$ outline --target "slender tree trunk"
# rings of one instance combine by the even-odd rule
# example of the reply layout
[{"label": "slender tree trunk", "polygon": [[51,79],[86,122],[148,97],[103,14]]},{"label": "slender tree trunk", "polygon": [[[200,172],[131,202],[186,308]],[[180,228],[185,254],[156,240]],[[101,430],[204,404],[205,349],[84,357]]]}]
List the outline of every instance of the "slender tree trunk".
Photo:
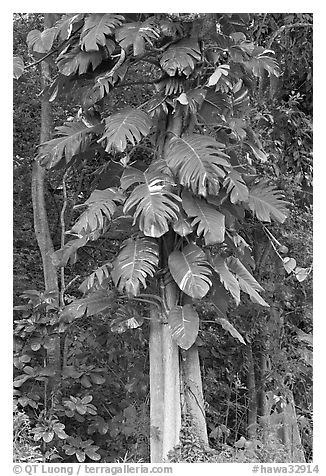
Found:
[{"label": "slender tree trunk", "polygon": [[[151,407],[150,411],[151,427],[151,462],[161,462],[168,459],[168,454],[179,442],[179,437],[181,426],[181,410],[179,364],[179,350],[177,345],[172,339],[168,323],[168,314],[171,308],[176,305],[178,294],[177,287],[167,271],[168,258],[173,249],[174,241],[174,234],[172,229],[168,234],[160,239],[160,265],[164,275],[159,281],[159,290],[163,305],[160,313],[153,309],[151,313],[150,338],[150,389]],[[164,158],[170,134],[180,135],[182,128],[182,118],[180,114],[170,115],[167,121],[163,121],[157,140],[158,155]]]},{"label": "slender tree trunk", "polygon": [[254,362],[251,343],[247,343],[247,347],[248,371],[247,377],[248,399],[249,403],[248,407],[248,411],[247,428],[248,438],[251,440],[255,439],[256,435],[257,425],[257,409],[256,388],[256,384],[254,366]]},{"label": "slender tree trunk", "polygon": [[306,461],[301,440],[301,438],[298,426],[294,399],[292,391],[288,398],[288,402],[284,410],[284,424],[283,429],[285,437],[285,441],[284,443],[287,447],[289,454],[291,462],[296,463],[305,463]]},{"label": "slender tree trunk", "polygon": [[182,364],[183,384],[186,409],[191,418],[192,426],[194,432],[198,438],[202,441],[205,446],[208,446],[208,439],[203,396],[201,372],[198,351],[198,347],[194,344],[188,351],[182,351]]},{"label": "slender tree trunk", "polygon": [[151,313],[149,345],[150,367],[150,446],[150,455],[152,463],[162,462],[163,446],[163,432],[164,410],[164,401],[163,397],[164,393],[164,381],[163,358],[163,324],[160,319],[158,311],[155,307],[152,307]]},{"label": "slender tree trunk", "polygon": [[[35,234],[40,251],[43,265],[44,283],[46,291],[50,291],[59,292],[58,283],[57,272],[51,261],[51,255],[54,251],[48,223],[45,199],[45,169],[35,160],[32,171],[32,187],[31,191],[32,195]],[[52,126],[52,117],[51,104],[45,99],[41,99],[41,123],[40,142],[43,143],[51,138]],[[55,382],[59,376],[60,368],[60,337],[58,336],[53,339],[52,346],[47,352],[47,356],[48,364],[54,367],[56,375],[52,382],[49,382],[51,387]],[[41,63],[41,83],[42,89],[47,84],[50,78],[50,71],[49,66],[45,63]],[[53,24],[54,18],[52,14],[46,13],[44,21],[44,27],[49,29]]]}]

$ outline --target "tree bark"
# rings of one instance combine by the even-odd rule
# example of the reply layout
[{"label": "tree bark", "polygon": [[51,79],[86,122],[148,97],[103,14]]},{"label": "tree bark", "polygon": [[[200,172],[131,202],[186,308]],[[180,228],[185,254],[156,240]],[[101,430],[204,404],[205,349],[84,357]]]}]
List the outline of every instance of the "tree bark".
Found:
[{"label": "tree bark", "polygon": [[[45,199],[45,169],[35,160],[32,171],[32,185],[31,190],[33,207],[34,225],[35,234],[40,251],[43,265],[44,283],[46,291],[53,291],[59,294],[57,271],[52,263],[51,256],[54,250],[49,228]],[[51,105],[44,97],[41,101],[41,121],[40,142],[43,143],[51,138],[52,128],[52,116]],[[48,365],[53,366],[56,373],[55,378],[50,382],[52,387],[59,375],[61,365],[60,360],[60,337],[56,336],[53,340],[53,345],[47,352]],[[50,78],[50,70],[48,64],[41,62],[41,87],[44,88]],[[54,18],[53,14],[46,13],[44,21],[44,27],[49,29],[53,24]]]},{"label": "tree bark", "polygon": [[194,344],[191,348],[186,351],[182,351],[182,364],[183,384],[186,409],[191,418],[192,428],[197,437],[201,440],[204,446],[208,446],[208,439],[203,396],[202,382],[199,357],[198,352],[198,347]]},{"label": "tree bark", "polygon": [[163,358],[163,335],[162,331],[163,325],[158,314],[158,310],[152,306],[151,313],[149,345],[150,367],[150,453],[151,463],[162,462],[163,448],[163,433],[164,411],[164,401],[163,397],[164,393],[164,381]]},{"label": "tree bark", "polygon": [[287,399],[287,403],[282,413],[282,426],[279,435],[282,442],[285,446],[288,452],[289,460],[293,463],[306,463],[306,461],[304,453],[297,421],[294,399],[292,392],[291,392]]},{"label": "tree bark", "polygon": [[248,399],[249,403],[248,408],[247,431],[248,435],[248,439],[252,440],[256,438],[257,422],[257,409],[256,386],[254,366],[254,362],[251,343],[247,343],[247,348],[248,370],[247,379]]}]

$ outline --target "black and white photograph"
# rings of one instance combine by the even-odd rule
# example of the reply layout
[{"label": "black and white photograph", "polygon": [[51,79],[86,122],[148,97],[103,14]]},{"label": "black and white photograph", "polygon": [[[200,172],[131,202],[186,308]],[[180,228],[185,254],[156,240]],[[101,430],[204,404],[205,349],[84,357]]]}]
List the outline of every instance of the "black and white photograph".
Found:
[{"label": "black and white photograph", "polygon": [[283,13],[13,13],[13,169],[13,454],[11,458],[15,474],[106,474],[151,472],[177,474],[178,463],[205,463],[206,474],[231,474],[218,467],[243,468],[238,474],[260,474],[276,472],[319,473],[319,469],[313,450],[313,124],[313,13],[290,13]]}]

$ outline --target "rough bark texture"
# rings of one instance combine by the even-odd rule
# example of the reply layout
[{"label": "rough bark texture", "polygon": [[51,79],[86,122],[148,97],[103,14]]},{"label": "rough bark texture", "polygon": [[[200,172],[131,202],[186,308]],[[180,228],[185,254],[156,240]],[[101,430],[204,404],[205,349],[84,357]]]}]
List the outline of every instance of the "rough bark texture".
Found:
[{"label": "rough bark texture", "polygon": [[186,409],[191,418],[192,426],[194,432],[198,438],[202,441],[205,446],[208,446],[208,439],[203,396],[202,383],[200,364],[197,346],[194,344],[191,348],[186,351],[182,351],[182,361],[183,385]]},{"label": "rough bark texture", "polygon": [[[58,283],[57,272],[51,261],[51,254],[54,250],[49,228],[45,199],[45,169],[39,165],[37,160],[33,163],[32,176],[32,187],[31,191],[32,195],[35,234],[42,258],[44,279],[44,283],[46,291],[54,291],[58,293]],[[51,105],[46,99],[42,99],[41,104],[41,123],[40,142],[43,143],[51,138],[52,126],[52,120]],[[54,339],[52,348],[48,350],[48,364],[54,367],[57,375],[60,371],[60,339],[59,336]],[[50,73],[49,66],[45,63],[41,63],[41,85],[43,89],[50,77]],[[53,14],[45,14],[44,27],[48,28],[52,26],[54,19]]]}]

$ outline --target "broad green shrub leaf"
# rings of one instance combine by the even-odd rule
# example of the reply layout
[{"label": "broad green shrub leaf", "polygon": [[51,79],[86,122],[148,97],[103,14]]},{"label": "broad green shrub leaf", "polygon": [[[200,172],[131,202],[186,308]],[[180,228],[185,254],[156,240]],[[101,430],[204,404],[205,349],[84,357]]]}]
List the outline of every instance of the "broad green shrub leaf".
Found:
[{"label": "broad green shrub leaf", "polygon": [[81,215],[71,230],[74,233],[78,235],[83,235],[91,233],[97,230],[103,230],[105,223],[105,218],[110,221],[117,208],[118,204],[123,203],[125,199],[124,195],[116,188],[108,188],[103,190],[94,190],[84,204],[87,208]]},{"label": "broad green shrub leaf", "polygon": [[106,151],[108,152],[113,149],[117,149],[118,151],[122,152],[126,149],[128,140],[133,145],[135,145],[141,141],[141,139],[149,134],[152,124],[150,117],[142,110],[127,108],[112,115],[105,119],[105,128],[103,136],[98,142],[106,141]]},{"label": "broad green shrub leaf", "polygon": [[201,60],[201,53],[197,39],[190,38],[186,38],[188,39],[183,39],[176,43],[168,47],[161,57],[160,63],[164,71],[170,76],[174,76],[179,73],[184,75],[188,77],[193,71],[197,62]]},{"label": "broad green shrub leaf", "polygon": [[38,53],[48,53],[51,49],[55,38],[57,34],[57,27],[52,27],[47,29],[42,32],[38,30],[31,30],[27,36],[27,40],[28,48]]},{"label": "broad green shrub leaf", "polygon": [[106,37],[112,35],[115,29],[121,25],[124,21],[124,17],[120,15],[110,13],[104,14],[98,13],[90,14],[85,20],[84,26],[81,34],[80,39],[81,48],[86,51],[99,50],[99,46],[106,46]]},{"label": "broad green shrub leaf", "polygon": [[94,71],[98,67],[102,61],[103,57],[101,51],[89,51],[91,52],[82,51],[78,45],[68,52],[64,52],[64,54],[58,56],[57,61],[58,68],[60,73],[65,76],[69,76],[77,74],[80,75],[87,73],[90,67]]},{"label": "broad green shrub leaf", "polygon": [[139,295],[140,285],[146,288],[146,277],[153,277],[158,265],[159,257],[159,251],[157,242],[148,238],[130,238],[122,244],[122,249],[113,263],[113,269],[111,273],[112,278],[115,285],[120,291],[125,291],[129,294],[135,296]]},{"label": "broad green shrub leaf", "polygon": [[238,306],[240,302],[240,287],[238,282],[234,275],[230,271],[224,259],[221,256],[217,255],[212,259],[212,265],[214,270],[219,276],[221,282],[225,288],[225,289],[229,291],[233,297]]},{"label": "broad green shrub leaf", "polygon": [[24,72],[24,67],[25,69],[24,62],[21,56],[16,56],[14,57],[13,58],[13,75],[14,79],[19,79],[22,75]]},{"label": "broad green shrub leaf", "polygon": [[197,337],[199,328],[199,318],[198,314],[191,304],[187,304],[183,306],[176,306],[170,310],[168,317],[168,323],[171,330],[171,336],[182,349],[188,350],[194,343]]},{"label": "broad green shrub leaf", "polygon": [[260,221],[269,222],[273,219],[281,223],[283,223],[287,217],[287,213],[286,206],[287,202],[283,200],[284,194],[279,190],[275,190],[275,188],[262,182],[253,186],[249,191],[249,207]]},{"label": "broad green shrub leaf", "polygon": [[50,169],[56,166],[68,164],[75,155],[85,152],[91,143],[93,138],[93,134],[98,131],[98,126],[88,127],[83,122],[72,122],[56,128],[57,133],[60,137],[55,138],[42,144],[38,157],[41,165],[46,166],[46,168]]},{"label": "broad green shrub leaf", "polygon": [[143,22],[138,22],[128,23],[117,29],[115,33],[116,41],[120,44],[123,49],[127,49],[129,46],[133,46],[133,52],[134,56],[142,55],[145,51],[146,41],[151,45],[153,44],[152,42],[160,36],[157,28],[152,18],[149,18]]},{"label": "broad green shrub leaf", "polygon": [[231,203],[236,203],[239,201],[248,201],[249,193],[248,189],[241,175],[236,170],[231,170],[227,175],[224,181],[223,186],[227,188],[227,193],[229,193]]},{"label": "broad green shrub leaf", "polygon": [[207,293],[212,283],[209,277],[211,275],[211,271],[206,260],[204,252],[196,244],[189,244],[181,251],[175,251],[171,253],[168,259],[168,263],[169,269],[174,280],[182,291],[189,296],[195,299],[202,299]]},{"label": "broad green shrub leaf", "polygon": [[124,205],[123,211],[126,215],[129,212],[133,211],[134,221],[133,226],[139,218],[139,228],[143,231],[144,235],[158,238],[167,232],[169,228],[169,223],[178,219],[179,206],[178,203],[181,199],[171,191],[174,183],[171,177],[159,170],[155,171],[155,166],[152,167],[143,172],[131,167],[126,169],[121,179],[121,184],[123,188],[129,187],[137,183],[139,184],[133,190]]},{"label": "broad green shrub leaf", "polygon": [[240,261],[238,258],[232,257],[227,257],[226,261],[229,268],[236,276],[238,280],[240,288],[242,291],[248,294],[252,302],[259,304],[265,307],[269,307],[268,303],[257,293],[264,291],[260,285]]},{"label": "broad green shrub leaf", "polygon": [[228,161],[228,157],[222,150],[224,145],[217,142],[211,137],[197,134],[191,134],[180,138],[176,137],[172,138],[169,144],[166,158],[168,166],[178,178],[180,183],[186,187],[192,190],[194,194],[198,194],[205,197],[208,194],[217,195],[220,188],[219,178],[225,178],[225,171],[222,167],[228,168],[230,165]]},{"label": "broad green shrub leaf", "polygon": [[217,322],[227,331],[235,338],[239,340],[242,344],[246,345],[246,344],[242,336],[241,335],[227,319],[218,317],[220,318],[217,318]]},{"label": "broad green shrub leaf", "polygon": [[200,236],[203,232],[205,245],[211,245],[217,243],[221,243],[224,241],[225,227],[225,216],[217,210],[204,199],[195,196],[186,190],[184,190],[182,196],[182,205],[188,217],[193,219],[190,226],[194,227],[197,225],[197,235]]}]

